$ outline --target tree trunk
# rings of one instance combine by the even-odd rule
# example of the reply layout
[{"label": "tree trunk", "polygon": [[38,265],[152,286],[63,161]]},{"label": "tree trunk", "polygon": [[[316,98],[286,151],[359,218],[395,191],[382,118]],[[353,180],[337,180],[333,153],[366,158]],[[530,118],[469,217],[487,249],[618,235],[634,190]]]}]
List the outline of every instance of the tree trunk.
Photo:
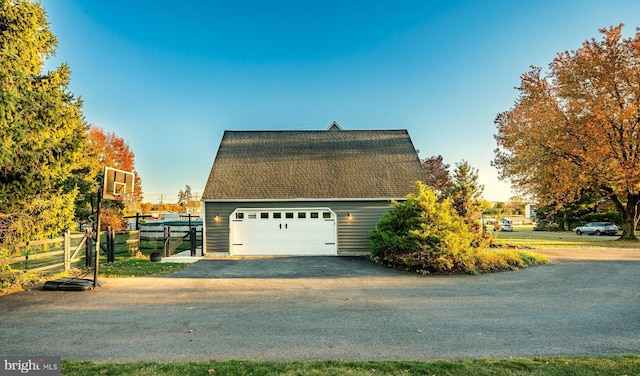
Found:
[{"label": "tree trunk", "polygon": [[640,212],[640,195],[628,194],[626,205],[623,204],[616,195],[612,195],[611,197],[621,217],[622,223],[622,234],[619,240],[628,240],[639,241],[635,231],[638,224]]}]

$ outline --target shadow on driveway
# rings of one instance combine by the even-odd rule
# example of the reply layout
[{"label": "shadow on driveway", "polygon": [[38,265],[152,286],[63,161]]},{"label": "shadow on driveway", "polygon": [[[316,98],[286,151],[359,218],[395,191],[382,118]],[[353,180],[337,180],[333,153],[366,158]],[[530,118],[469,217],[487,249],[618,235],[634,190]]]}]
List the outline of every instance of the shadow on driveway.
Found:
[{"label": "shadow on driveway", "polygon": [[304,257],[264,257],[233,259],[207,259],[201,260],[178,272],[162,277],[166,278],[193,278],[226,279],[240,278],[273,279],[316,278],[322,279],[360,277],[389,276],[407,273],[381,267],[364,257],[306,256]]}]

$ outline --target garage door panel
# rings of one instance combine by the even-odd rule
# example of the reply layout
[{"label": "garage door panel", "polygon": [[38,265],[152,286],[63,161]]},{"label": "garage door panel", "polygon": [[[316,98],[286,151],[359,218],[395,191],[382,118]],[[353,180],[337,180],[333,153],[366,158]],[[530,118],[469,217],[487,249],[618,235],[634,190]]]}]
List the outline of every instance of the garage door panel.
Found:
[{"label": "garage door panel", "polygon": [[336,238],[335,214],[327,208],[301,208],[299,209],[239,209],[234,212],[230,221],[231,254],[236,255],[337,255]]}]

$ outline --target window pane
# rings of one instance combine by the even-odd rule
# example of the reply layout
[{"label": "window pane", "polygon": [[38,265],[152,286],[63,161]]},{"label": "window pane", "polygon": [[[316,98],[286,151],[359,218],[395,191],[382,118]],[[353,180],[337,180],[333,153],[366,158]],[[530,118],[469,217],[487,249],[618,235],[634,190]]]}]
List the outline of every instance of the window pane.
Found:
[{"label": "window pane", "polygon": [[248,219],[256,219],[257,217],[256,213],[249,213],[248,215]]},{"label": "window pane", "polygon": [[244,213],[242,212],[237,212],[236,215],[236,219],[243,219],[244,217]]},{"label": "window pane", "polygon": [[286,214],[286,218],[294,218],[293,212],[287,212]]},{"label": "window pane", "polygon": [[279,212],[274,212],[273,214],[273,218],[276,219],[280,219],[281,217],[281,213]]},{"label": "window pane", "polygon": [[310,218],[319,218],[318,212],[311,212],[310,214]]},{"label": "window pane", "polygon": [[331,213],[332,212],[323,212],[323,217],[324,219],[328,219],[332,218]]},{"label": "window pane", "polygon": [[306,212],[298,212],[298,218],[306,218]]},{"label": "window pane", "polygon": [[269,217],[269,213],[267,212],[262,212],[264,213],[260,213],[260,218],[263,219],[268,219]]}]

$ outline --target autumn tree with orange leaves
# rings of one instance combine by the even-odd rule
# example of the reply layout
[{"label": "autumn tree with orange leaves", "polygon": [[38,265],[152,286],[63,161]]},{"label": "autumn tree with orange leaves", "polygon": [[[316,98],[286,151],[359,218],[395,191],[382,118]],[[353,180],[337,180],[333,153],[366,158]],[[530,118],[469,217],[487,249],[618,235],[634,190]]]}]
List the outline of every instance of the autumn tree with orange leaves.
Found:
[{"label": "autumn tree with orange leaves", "polygon": [[640,192],[640,29],[630,38],[622,37],[622,25],[599,30],[603,38],[586,40],[579,49],[558,54],[549,67],[549,72],[544,75],[541,68],[533,67],[521,77],[518,97],[513,108],[496,116],[497,130],[496,138],[498,146],[493,164],[499,169],[501,178],[510,180],[516,188],[537,198],[541,204],[555,203],[560,206],[575,201],[582,191],[588,190],[610,198],[622,218],[622,239],[637,240],[635,232],[639,220]]},{"label": "autumn tree with orange leaves", "polygon": [[100,172],[106,166],[126,171],[130,171],[134,173],[135,177],[134,196],[139,197],[141,194],[141,180],[135,169],[135,164],[134,160],[135,156],[133,152],[123,138],[118,136],[113,132],[106,132],[102,129],[94,125],[89,128],[89,140],[95,153]]},{"label": "autumn tree with orange leaves", "polygon": [[124,199],[122,204],[105,202],[104,205],[105,209],[103,214],[107,216],[116,216],[120,219],[110,218],[103,223],[110,223],[111,227],[117,230],[123,229],[116,224],[122,222],[122,210],[125,209],[131,212],[136,211],[136,204],[142,200],[141,181],[135,169],[134,154],[124,139],[113,132],[106,132],[101,128],[94,125],[88,129],[88,138],[91,145],[96,173],[98,177],[97,181],[102,181],[105,166],[111,167],[122,170],[134,172],[135,182],[133,195]]},{"label": "autumn tree with orange leaves", "polygon": [[441,155],[433,156],[421,160],[422,166],[426,175],[425,184],[432,188],[439,198],[441,199],[447,196],[448,192],[452,189],[453,185],[449,170],[449,164],[445,164]]}]

